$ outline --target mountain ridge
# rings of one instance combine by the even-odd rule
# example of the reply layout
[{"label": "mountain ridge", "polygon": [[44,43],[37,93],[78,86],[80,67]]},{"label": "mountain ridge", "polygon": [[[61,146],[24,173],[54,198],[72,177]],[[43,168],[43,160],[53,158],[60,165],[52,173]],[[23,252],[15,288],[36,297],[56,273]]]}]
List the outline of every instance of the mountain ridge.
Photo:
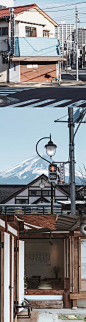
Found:
[{"label": "mountain ridge", "polygon": [[[48,162],[47,162],[42,159],[37,155],[35,155],[17,165],[11,168],[8,168],[8,169],[1,172],[0,173],[0,184],[27,184],[34,180],[35,179],[42,174],[44,174],[48,176]],[[69,170],[67,166],[65,166],[65,182],[68,183],[69,181]],[[79,175],[80,175],[78,171],[76,171],[76,180],[78,183],[76,184],[80,184],[80,182]],[[47,160],[50,161],[50,160],[47,156]],[[46,158],[46,156],[44,155],[42,156]],[[53,159],[51,162],[55,162]]]}]

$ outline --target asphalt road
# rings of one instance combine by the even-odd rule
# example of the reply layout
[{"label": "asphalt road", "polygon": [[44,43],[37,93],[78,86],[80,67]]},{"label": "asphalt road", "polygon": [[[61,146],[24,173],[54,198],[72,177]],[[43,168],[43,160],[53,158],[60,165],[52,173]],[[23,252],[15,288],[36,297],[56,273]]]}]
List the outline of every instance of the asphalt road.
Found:
[{"label": "asphalt road", "polygon": [[[67,80],[73,80],[75,78],[76,80],[76,70],[72,70],[68,72],[68,75],[66,72],[62,72],[62,79]],[[78,74],[79,80],[84,81],[82,82],[86,82],[86,70],[78,70]]]},{"label": "asphalt road", "polygon": [[74,103],[74,107],[79,106],[85,107],[86,105],[86,88],[82,86],[76,87],[70,86],[72,87],[44,87],[40,88],[34,87],[30,88],[17,88],[9,87],[11,88],[4,87],[3,90],[0,86],[0,97],[4,98],[5,100],[1,106],[0,107],[7,107],[9,106],[13,108],[23,108],[27,107],[38,108],[43,108],[47,106],[53,108],[64,107],[69,106],[69,105]]}]

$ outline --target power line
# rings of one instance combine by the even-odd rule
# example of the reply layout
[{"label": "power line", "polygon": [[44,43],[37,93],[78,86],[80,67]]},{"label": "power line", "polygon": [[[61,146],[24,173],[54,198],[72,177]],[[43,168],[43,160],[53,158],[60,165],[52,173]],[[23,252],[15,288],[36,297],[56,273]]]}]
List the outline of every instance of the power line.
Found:
[{"label": "power line", "polygon": [[59,6],[45,7],[44,6],[44,10],[48,9],[52,9],[51,10],[55,8],[66,7],[73,6],[81,4],[86,3],[86,1],[82,1],[84,2],[78,2],[71,4],[67,4]]}]

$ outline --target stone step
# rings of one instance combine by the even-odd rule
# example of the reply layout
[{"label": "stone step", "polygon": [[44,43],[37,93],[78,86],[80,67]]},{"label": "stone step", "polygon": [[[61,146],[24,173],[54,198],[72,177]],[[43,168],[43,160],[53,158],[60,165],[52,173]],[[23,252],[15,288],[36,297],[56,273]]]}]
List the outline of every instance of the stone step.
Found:
[{"label": "stone step", "polygon": [[35,309],[42,309],[49,308],[58,309],[62,309],[63,307],[63,301],[61,300],[30,300],[31,304],[32,304],[32,308]]}]

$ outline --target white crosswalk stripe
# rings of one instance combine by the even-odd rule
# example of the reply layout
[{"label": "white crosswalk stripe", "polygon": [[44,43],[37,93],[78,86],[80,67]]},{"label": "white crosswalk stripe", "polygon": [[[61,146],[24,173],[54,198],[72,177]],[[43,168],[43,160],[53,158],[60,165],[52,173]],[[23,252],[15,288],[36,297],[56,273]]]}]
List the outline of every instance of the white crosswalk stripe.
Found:
[{"label": "white crosswalk stripe", "polygon": [[74,108],[81,106],[82,108],[82,105],[86,103],[86,100],[80,100],[78,101],[68,105],[67,107],[76,107]]},{"label": "white crosswalk stripe", "polygon": [[[39,99],[33,99],[26,101],[17,103],[15,104],[10,105],[7,107],[19,108],[17,107],[21,108],[22,107],[26,107],[24,106],[25,104],[27,108],[28,105],[29,106],[29,104],[33,106],[34,102],[39,101]],[[27,105],[26,105],[26,104],[27,104]]]},{"label": "white crosswalk stripe", "polygon": [[65,99],[58,102],[55,103],[54,106],[55,107],[68,103],[70,100],[71,102],[71,99],[67,99],[65,100]]},{"label": "white crosswalk stripe", "polygon": [[[51,102],[56,100],[54,99],[46,99],[48,100],[41,101],[37,103],[36,102],[33,106],[33,108],[37,108],[35,107],[40,108],[44,107],[45,103],[46,104],[52,103]],[[46,105],[46,106],[47,106],[48,105]],[[50,106],[50,105],[49,104],[49,106]]]},{"label": "white crosswalk stripe", "polygon": [[[41,98],[33,98],[35,99],[31,99],[23,101],[16,103],[13,104],[11,101],[10,104],[6,105],[5,106],[5,107],[20,108],[37,108],[35,109],[44,108],[63,108],[70,107],[68,108],[72,107],[74,108],[83,107],[83,104],[86,104],[86,100],[79,100],[75,102],[72,101],[72,99],[64,99],[56,102],[56,99],[55,98],[49,99],[41,100]],[[2,105],[1,108],[3,107]]]},{"label": "white crosswalk stripe", "polygon": [[8,96],[10,94],[15,94],[16,92],[17,91],[11,92],[13,91],[9,92],[0,92],[1,95]]},{"label": "white crosswalk stripe", "polygon": [[9,94],[14,94],[18,92],[25,91],[30,91],[31,89],[35,89],[35,87],[26,88],[28,87],[24,88],[13,88],[15,87],[11,88],[13,87],[9,88],[4,88],[4,90],[2,86],[0,89],[0,94],[6,96],[11,95]]}]

